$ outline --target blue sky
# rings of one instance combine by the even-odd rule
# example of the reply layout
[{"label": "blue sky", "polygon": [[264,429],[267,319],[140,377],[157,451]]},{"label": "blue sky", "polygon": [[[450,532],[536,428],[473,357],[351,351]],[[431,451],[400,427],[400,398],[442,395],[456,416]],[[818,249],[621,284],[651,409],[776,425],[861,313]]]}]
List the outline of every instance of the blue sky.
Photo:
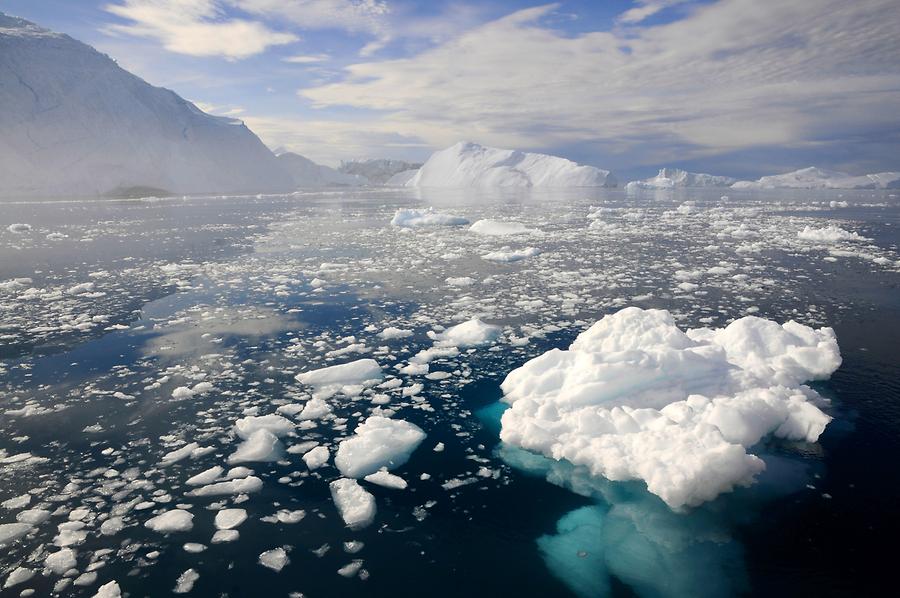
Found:
[{"label": "blue sky", "polygon": [[432,150],[466,139],[497,146],[549,152],[610,169],[627,178],[647,175],[663,165],[744,177],[780,172],[814,164],[858,173],[900,169],[900,3],[895,0],[564,0],[550,4],[520,0],[67,0],[0,0],[0,10],[69,34],[109,54],[123,66],[153,84],[168,87],[212,113],[242,118],[270,147],[283,146],[325,163],[364,156],[424,159]]}]

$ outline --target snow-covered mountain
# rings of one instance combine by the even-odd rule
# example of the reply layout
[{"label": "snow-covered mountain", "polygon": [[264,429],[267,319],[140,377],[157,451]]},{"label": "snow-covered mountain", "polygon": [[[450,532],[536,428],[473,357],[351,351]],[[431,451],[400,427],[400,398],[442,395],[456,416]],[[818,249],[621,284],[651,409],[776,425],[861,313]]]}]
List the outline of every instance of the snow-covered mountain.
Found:
[{"label": "snow-covered mountain", "polygon": [[727,187],[735,183],[736,179],[730,177],[690,172],[684,170],[671,168],[664,168],[659,170],[658,176],[652,178],[630,182],[626,185],[626,189],[666,189],[690,187]]},{"label": "snow-covered mountain", "polygon": [[400,160],[390,159],[369,159],[363,160],[344,161],[337,170],[342,173],[359,176],[365,178],[370,185],[387,185],[389,180],[394,176],[402,172],[418,169],[421,165]]},{"label": "snow-covered mountain", "polygon": [[756,181],[738,181],[731,186],[736,189],[767,189],[788,188],[811,189],[891,189],[900,188],[900,172],[885,172],[856,176],[841,172],[811,167],[779,175],[764,176]]},{"label": "snow-covered mountain", "polygon": [[70,37],[44,29],[30,22],[0,13],[0,166],[0,196],[98,195],[139,187],[163,189],[175,193],[289,191],[293,186],[290,177],[281,169],[275,157],[253,133],[238,120],[208,115],[170,90],[154,87],[119,67],[111,58]]},{"label": "snow-covered mountain", "polygon": [[492,148],[469,142],[460,142],[446,149],[434,153],[406,185],[414,187],[616,187],[616,178],[608,171],[579,164],[563,158],[542,154]]},{"label": "snow-covered mountain", "polygon": [[290,152],[279,153],[277,158],[282,168],[292,177],[294,186],[298,188],[338,186],[361,186],[367,184],[367,180],[360,176],[342,173],[330,167],[318,164],[301,155]]}]

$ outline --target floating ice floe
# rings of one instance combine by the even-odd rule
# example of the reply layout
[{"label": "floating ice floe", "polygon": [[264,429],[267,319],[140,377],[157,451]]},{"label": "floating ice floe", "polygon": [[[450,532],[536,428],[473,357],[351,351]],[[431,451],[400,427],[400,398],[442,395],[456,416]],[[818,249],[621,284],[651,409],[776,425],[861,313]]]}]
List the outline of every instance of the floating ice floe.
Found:
[{"label": "floating ice floe", "polygon": [[290,561],[284,548],[271,549],[260,554],[258,560],[259,564],[276,572],[280,572]]},{"label": "floating ice floe", "polygon": [[330,457],[330,453],[328,448],[323,446],[317,446],[303,455],[302,459],[310,470],[315,470],[325,465],[328,461]]},{"label": "floating ice floe", "polygon": [[435,212],[432,210],[399,209],[391,220],[391,225],[399,227],[453,226],[464,225],[470,223],[467,219],[457,216]]},{"label": "floating ice floe", "polygon": [[481,255],[482,259],[490,261],[511,263],[523,260],[540,254],[541,250],[534,247],[529,247],[517,250],[513,250],[505,246],[502,250],[494,251]]},{"label": "floating ice floe", "polygon": [[360,478],[376,472],[382,468],[393,469],[406,463],[411,455],[427,435],[416,425],[406,421],[390,419],[379,416],[371,416],[357,427],[353,436],[344,440],[339,444],[335,458],[335,464],[342,474],[349,478]]},{"label": "floating ice floe", "polygon": [[374,359],[360,359],[355,361],[338,365],[322,368],[298,374],[294,377],[297,381],[315,388],[317,398],[327,398],[342,391],[349,387],[365,386],[379,382],[383,379],[382,369]]},{"label": "floating ice floe", "polygon": [[193,514],[187,511],[180,509],[174,509],[162,513],[146,521],[144,525],[149,529],[161,533],[185,532],[190,531],[193,527]]},{"label": "floating ice floe", "polygon": [[480,235],[495,236],[506,236],[538,233],[535,229],[531,229],[522,223],[516,222],[487,219],[483,219],[475,222],[469,229],[470,231]]},{"label": "floating ice floe", "polygon": [[368,475],[364,477],[365,481],[384,487],[394,489],[403,489],[407,488],[407,482],[399,476],[390,473],[385,469],[380,469],[380,470]]},{"label": "floating ice floe", "polygon": [[814,228],[806,225],[803,230],[797,232],[797,237],[802,240],[831,244],[846,241],[868,241],[868,239],[855,232],[849,231],[835,225],[831,225],[821,228]]},{"label": "floating ice floe", "polygon": [[117,582],[111,581],[99,587],[93,598],[121,598],[121,590]]},{"label": "floating ice floe", "polygon": [[467,321],[449,328],[440,333],[429,332],[428,336],[435,341],[436,347],[448,347],[467,348],[485,345],[495,341],[500,336],[501,330],[498,326],[488,324],[476,318]]},{"label": "floating ice floe", "polygon": [[815,442],[831,418],[819,408],[825,401],[803,382],[828,378],[842,363],[837,342],[830,327],[816,330],[792,321],[782,325],[756,317],[743,317],[723,329],[679,330],[669,312],[630,307],[605,317],[577,337],[568,350],[551,350],[510,373],[502,384],[505,402],[512,406],[502,415],[502,441],[586,468],[591,474],[615,481],[644,480],[648,489],[674,509],[697,505],[741,485],[749,485],[766,464],[747,450],[769,434],[788,439]]},{"label": "floating ice floe", "polygon": [[247,518],[247,513],[245,509],[237,508],[232,508],[228,509],[224,509],[216,513],[214,522],[215,526],[218,530],[231,530],[241,525]]},{"label": "floating ice floe", "polygon": [[355,479],[341,478],[330,483],[331,494],[340,514],[346,525],[352,529],[358,529],[368,526],[374,519],[376,512],[376,506],[374,496],[361,487]]}]

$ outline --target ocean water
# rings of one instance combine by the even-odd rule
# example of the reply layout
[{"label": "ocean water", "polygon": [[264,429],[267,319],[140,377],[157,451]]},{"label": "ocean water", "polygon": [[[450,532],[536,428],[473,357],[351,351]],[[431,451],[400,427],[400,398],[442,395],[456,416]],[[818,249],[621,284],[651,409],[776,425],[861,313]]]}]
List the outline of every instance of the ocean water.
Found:
[{"label": "ocean water", "polygon": [[[0,549],[0,586],[16,566],[37,572],[22,584],[0,590],[5,597],[33,587],[36,595],[92,596],[100,585],[114,579],[131,596],[169,595],[186,569],[199,574],[189,596],[497,596],[593,596],[882,595],[892,581],[893,544],[899,534],[900,438],[900,254],[900,199],[891,192],[732,192],[691,190],[630,195],[618,190],[440,192],[375,189],[251,197],[9,202],[0,207],[0,503],[28,494],[28,504],[0,507],[0,524],[12,523],[23,509],[45,509],[50,518]],[[592,322],[627,305],[668,309],[683,328],[720,327],[745,314],[835,328],[844,363],[831,379],[812,384],[826,398],[832,421],[815,445],[767,439],[751,450],[768,463],[757,483],[685,512],[673,512],[639,482],[608,482],[572,466],[499,443],[500,383],[509,371],[552,348],[564,348]],[[360,531],[345,527],[327,486],[340,475],[332,463],[311,472],[295,452],[276,462],[242,463],[264,482],[258,493],[207,498],[189,496],[188,477],[223,464],[239,443],[231,429],[236,419],[309,399],[295,373],[371,356],[402,386],[328,399],[334,414],[281,439],[286,447],[312,441],[333,449],[369,415],[386,409],[423,429],[428,437],[396,473],[410,484],[404,491],[362,483],[376,498],[375,522]],[[429,364],[446,378],[400,374],[395,367],[433,344],[427,332],[474,317],[504,327],[501,340]],[[480,237],[461,225],[406,229],[389,225],[398,208],[430,208],[474,221],[484,218],[518,221],[535,232],[512,237]],[[192,530],[164,535],[143,527],[145,520],[178,504],[194,514]],[[215,509],[241,507],[249,514],[234,543],[212,544]],[[834,225],[865,238],[827,243],[800,239],[799,232]],[[44,570],[44,560],[62,544],[75,551],[75,570],[59,574]],[[278,573],[258,564],[258,555],[282,546],[291,561]],[[192,441],[209,450],[166,466],[162,456]],[[539,252],[518,261],[496,262],[481,256],[530,248]],[[177,400],[172,391],[209,381],[213,390]],[[407,338],[385,340],[377,336],[388,325],[412,331]],[[123,517],[122,530],[103,535],[100,525],[111,516]],[[271,521],[279,510],[304,511],[297,523]],[[202,552],[185,551],[185,543],[203,544]],[[355,553],[343,544],[362,542]]]}]

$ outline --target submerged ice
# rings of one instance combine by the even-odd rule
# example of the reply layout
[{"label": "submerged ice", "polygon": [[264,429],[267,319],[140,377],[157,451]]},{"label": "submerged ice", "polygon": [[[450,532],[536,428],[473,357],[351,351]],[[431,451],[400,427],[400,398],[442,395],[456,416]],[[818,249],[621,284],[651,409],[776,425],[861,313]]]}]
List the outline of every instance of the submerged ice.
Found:
[{"label": "submerged ice", "polygon": [[721,329],[679,330],[669,312],[631,307],[607,316],[579,335],[567,351],[553,349],[511,372],[502,383],[504,401],[512,406],[502,416],[501,439],[506,443],[589,468],[591,474],[616,481],[643,480],[649,489],[674,509],[696,506],[738,486],[751,484],[766,463],[747,451],[767,435],[815,443],[830,419],[821,409],[825,401],[803,382],[827,378],[842,363],[837,342],[831,328],[814,329],[791,321],[783,325],[756,317],[746,316]]}]

